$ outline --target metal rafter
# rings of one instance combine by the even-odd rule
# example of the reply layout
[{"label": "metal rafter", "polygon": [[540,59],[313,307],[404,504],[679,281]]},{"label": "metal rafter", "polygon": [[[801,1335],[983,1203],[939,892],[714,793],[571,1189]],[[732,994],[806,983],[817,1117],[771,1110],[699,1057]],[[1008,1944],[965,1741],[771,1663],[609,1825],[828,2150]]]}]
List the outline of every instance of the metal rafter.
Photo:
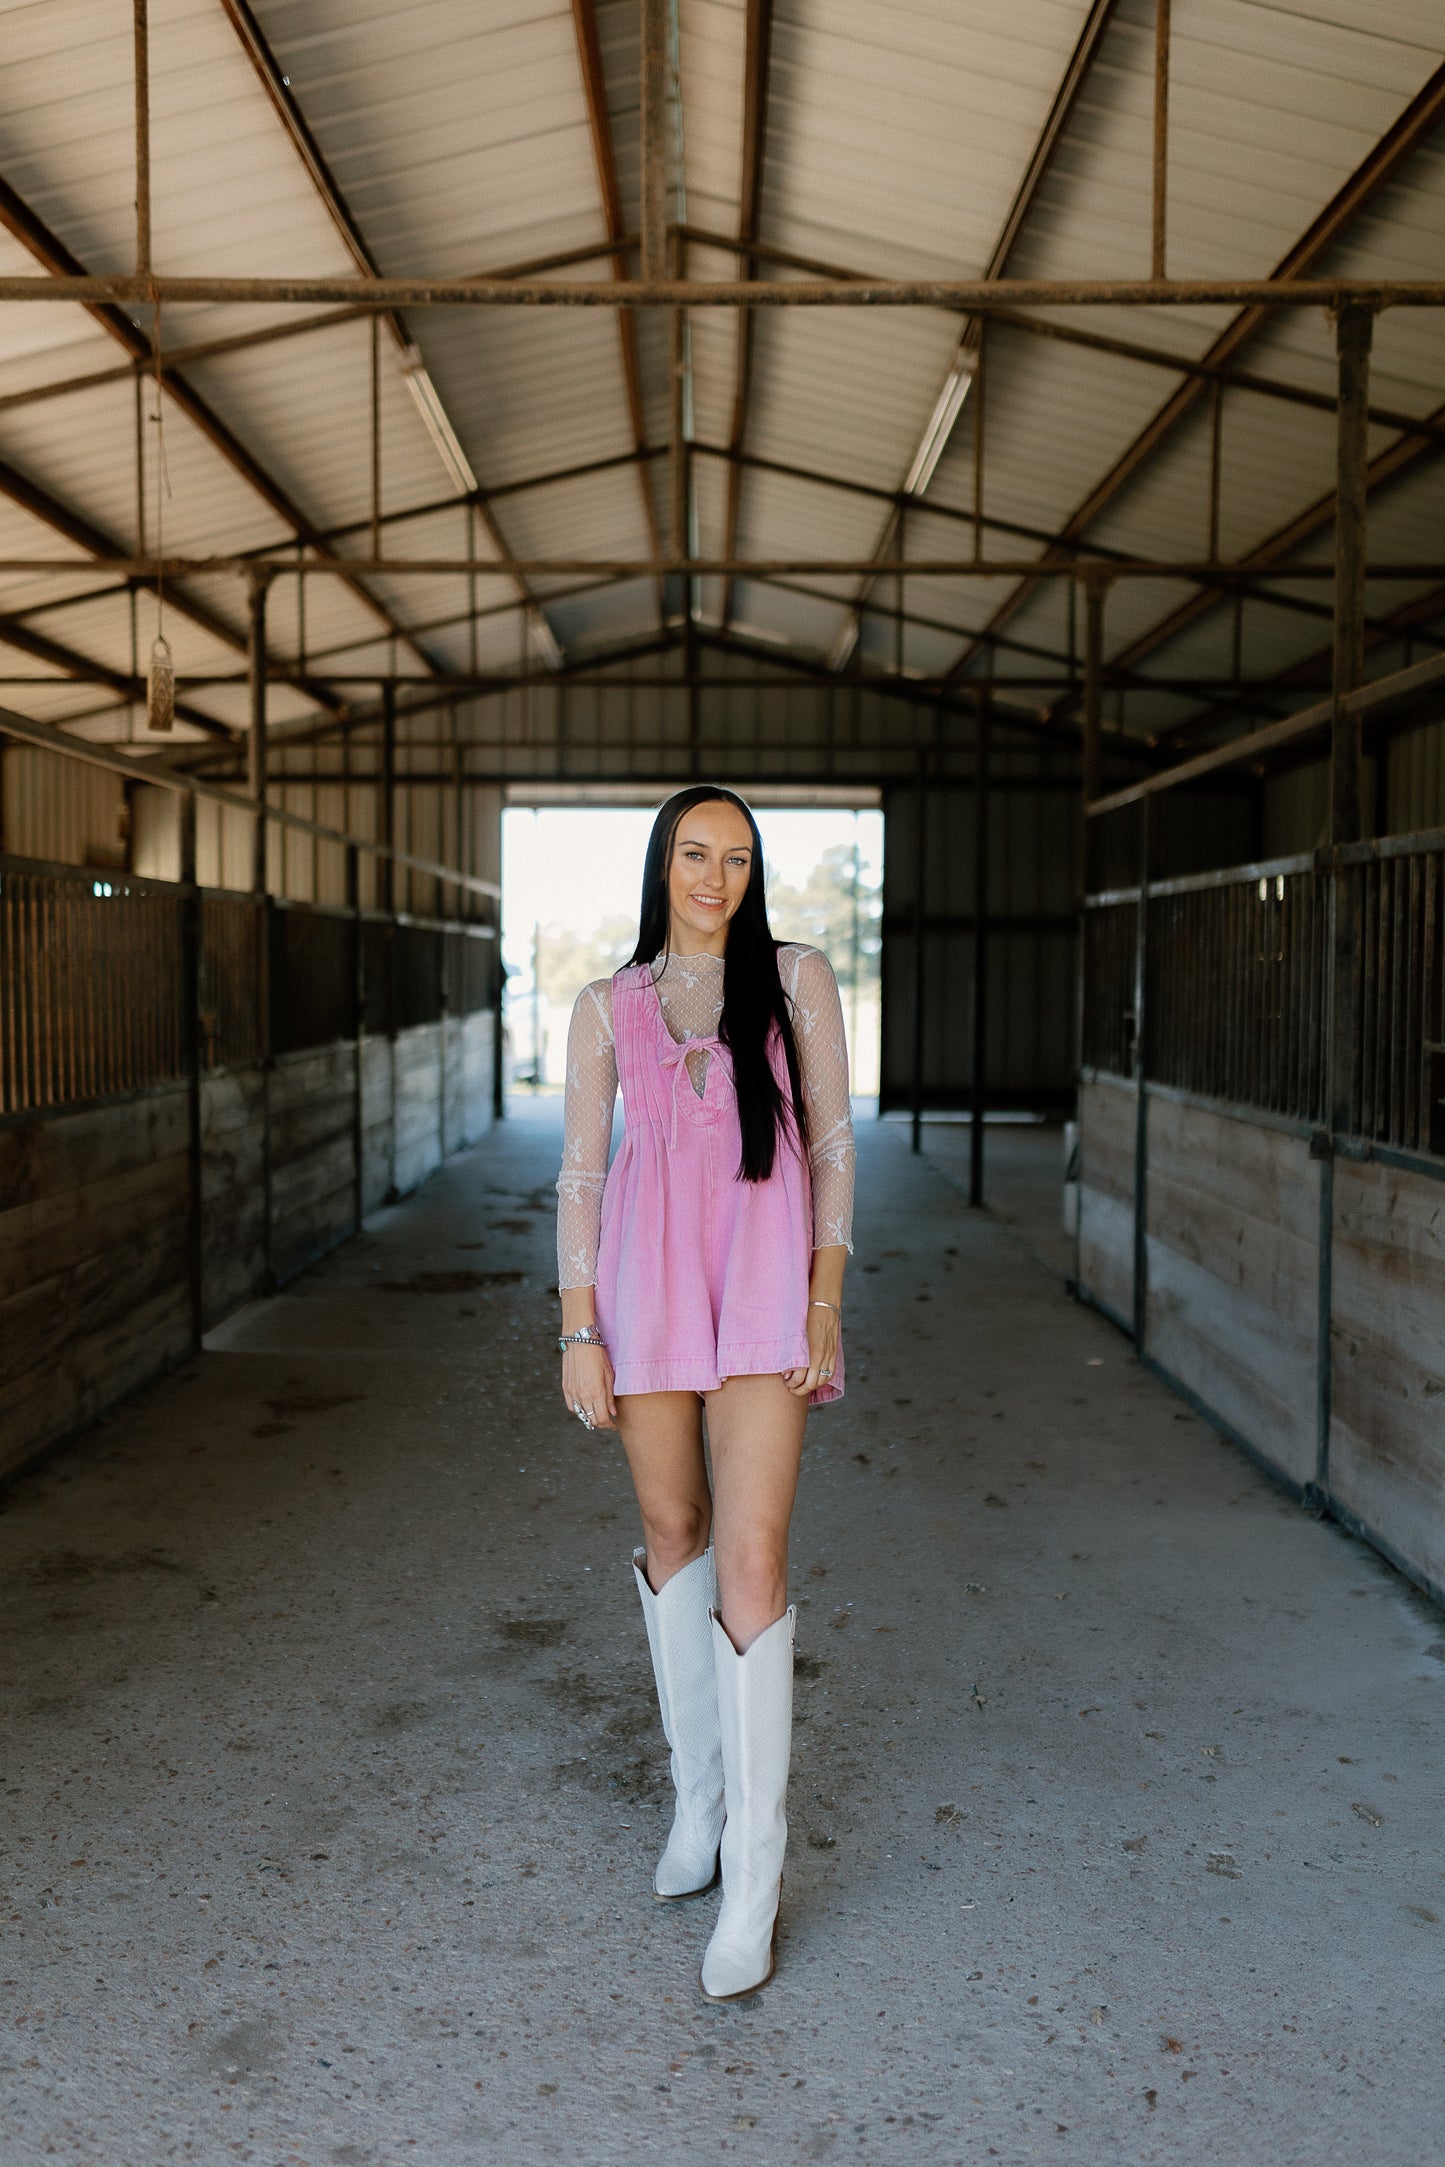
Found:
[{"label": "metal rafter", "polygon": [[[1237,561],[1241,570],[1283,573],[1293,552],[1335,523],[1337,496],[1332,489]],[[1221,599],[1218,589],[1202,589],[1126,645],[1112,659],[1112,666],[1128,669],[1188,629]],[[1365,487],[1368,494],[1428,456],[1439,454],[1439,441],[1433,431],[1429,434],[1404,434],[1369,461],[1365,471]],[[1160,734],[1160,741],[1188,733],[1191,725],[1188,721]],[[1444,405],[1430,419],[1435,425],[1445,422]]]},{"label": "metal rafter", "polygon": [[[613,278],[626,279],[629,271],[629,239],[623,214],[595,0],[572,0],[573,19]],[[647,529],[654,554],[660,558],[664,553],[651,484],[645,462],[649,457],[636,324],[631,312],[618,311],[618,338],[627,402]],[[659,625],[665,622],[665,595],[662,581],[655,583]]]},{"label": "metal rafter", "polygon": [[248,276],[77,272],[50,278],[0,273],[0,301],[19,304],[131,307],[209,304],[224,306],[333,305],[377,315],[405,308],[523,309],[744,308],[923,308],[986,317],[1034,307],[1191,308],[1222,306],[1264,310],[1346,306],[1440,308],[1445,305],[1445,279],[1335,276],[1192,278],[1033,278],[847,277],[789,281],[701,280],[686,278],[572,281],[419,274],[369,278],[327,274]]},{"label": "metal rafter", "polygon": [[[111,559],[124,554],[124,546],[102,527],[70,507],[5,460],[0,460],[0,494],[94,559]],[[246,638],[204,603],[186,594],[183,589],[173,588],[167,598],[171,609],[232,650],[245,653]],[[333,712],[342,712],[345,702],[326,684],[307,678],[311,698]],[[98,598],[93,591],[34,605],[33,609],[13,614],[6,621],[13,627],[23,619],[71,601],[83,602]],[[129,574],[124,583],[124,592],[145,584],[138,574]],[[69,572],[83,571],[85,566],[70,565]]]},{"label": "metal rafter", "polygon": [[[147,688],[145,679],[94,660],[80,651],[10,617],[0,616],[0,646],[8,646],[46,663],[72,682],[102,685],[120,694],[124,701],[144,706]],[[230,727],[179,698],[174,706],[177,717],[210,736],[234,743],[234,734]]]},{"label": "metal rafter", "polygon": [[[372,312],[367,308],[352,306],[324,310],[307,317],[266,325],[248,332],[230,334],[163,350],[162,365],[167,370],[303,336],[367,318]],[[137,373],[153,369],[153,360],[144,359],[45,383],[0,396],[0,411],[44,402],[130,379]],[[493,281],[536,276],[542,272],[602,260],[608,252],[604,244],[589,244],[477,273],[478,277]],[[636,237],[624,235],[624,245],[630,249]]]},{"label": "metal rafter", "polygon": [[[1272,282],[1302,281],[1343,237],[1445,116],[1445,66],[1443,62],[1271,273]],[[1128,485],[1200,399],[1205,379],[1189,374],[1073,512],[1055,539],[1054,549],[1074,543]],[[1214,370],[1228,365],[1270,320],[1266,311],[1255,305],[1244,305],[1208,349],[1204,360]],[[1027,577],[996,611],[987,629],[998,630],[1014,615],[1035,589]],[[943,682],[952,683],[967,670],[978,651],[976,644],[966,648]]]},{"label": "metal rafter", "polygon": [[[1439,586],[1365,625],[1365,649],[1424,635],[1428,627],[1445,617],[1445,586]],[[1333,649],[1326,645],[1274,675],[1265,686],[1266,697],[1278,698],[1311,686],[1330,671]],[[1149,741],[1158,746],[1170,745],[1237,718],[1238,710],[1235,704],[1216,701],[1194,715],[1156,733]]]},{"label": "metal rafter", "polygon": [[[361,275],[374,279],[381,276],[380,268],[314,134],[257,21],[248,0],[220,1],[322,205]],[[539,603],[522,577],[511,568],[511,549],[482,499],[477,511],[502,564],[499,569],[512,579],[527,606],[532,624],[560,660],[554,637]],[[443,437],[446,465],[460,464],[474,482],[458,439],[435,388],[427,376],[427,401],[417,400],[430,433]],[[404,374],[410,380],[425,374],[420,351],[400,314],[390,309],[380,317],[400,357]],[[429,668],[436,670],[435,661],[416,649]]]},{"label": "metal rafter", "polygon": [[[182,374],[163,370],[160,378],[168,395],[200,432],[296,537],[323,557],[329,556],[316,529],[277,481]],[[88,276],[82,264],[8,183],[0,178],[0,223],[47,269],[52,283],[63,279]],[[136,361],[154,366],[153,341],[120,306],[104,301],[86,305],[94,318]],[[436,667],[382,603],[357,579],[348,579],[348,586],[389,631],[410,647],[427,669]]]},{"label": "metal rafter", "polygon": [[[751,245],[757,238],[760,217],[771,59],[773,0],[746,0],[743,117],[739,201],[739,231],[736,249],[742,264],[742,275],[750,280],[758,276],[758,260]],[[724,556],[735,557],[744,467],[741,458],[745,443],[753,370],[755,322],[751,309],[738,311],[735,384],[728,450],[734,462],[729,473],[726,498]],[[736,583],[730,577],[724,582],[721,621],[725,631],[731,620]]]},{"label": "metal rafter", "polygon": [[[986,284],[1002,280],[1009,260],[1042,191],[1117,6],[1117,0],[1093,0],[1043,126],[982,273]],[[899,498],[921,501],[967,393],[969,378],[979,365],[983,320],[972,315],[965,320],[951,368],[901,480]],[[875,581],[870,575],[861,585],[833,655],[840,668],[857,640],[861,625],[861,605]],[[884,523],[874,551],[881,567],[902,539],[903,501]]]},{"label": "metal rafter", "polygon": [[[1032,315],[1007,308],[990,307],[989,322],[1038,338],[1132,361],[1175,375],[1194,376],[1209,384],[1247,390],[1275,400],[1333,414],[1338,404],[1334,392],[1315,390],[1266,373],[1210,362],[1207,357],[1191,360],[1165,348],[1090,330],[1076,324]],[[750,251],[757,260],[841,281],[866,281],[871,274],[830,263],[755,240]],[[1373,424],[1401,429],[1426,426],[1420,419],[1401,410],[1371,404],[1368,417]],[[733,238],[689,225],[685,237],[698,244],[741,255],[741,244]],[[25,400],[35,395],[29,392],[15,395]]]}]

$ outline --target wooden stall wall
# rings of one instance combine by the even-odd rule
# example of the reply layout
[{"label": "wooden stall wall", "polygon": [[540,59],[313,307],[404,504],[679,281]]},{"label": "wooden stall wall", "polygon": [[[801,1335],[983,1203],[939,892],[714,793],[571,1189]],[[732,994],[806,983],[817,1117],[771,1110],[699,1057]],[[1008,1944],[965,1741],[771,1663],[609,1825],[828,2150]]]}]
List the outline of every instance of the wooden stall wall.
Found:
[{"label": "wooden stall wall", "polygon": [[1395,1557],[1437,1590],[1445,1589],[1445,1184],[1398,1167],[1339,1159],[1333,1169],[1332,1372],[1329,1478],[1331,1494],[1352,1518],[1374,1533]]},{"label": "wooden stall wall", "polygon": [[84,1425],[115,1400],[190,1352],[193,1342],[188,1092],[175,1086],[126,1096],[122,1101],[0,1128],[0,1473],[20,1464],[49,1442]]},{"label": "wooden stall wall", "polygon": [[[1330,1162],[1312,1155],[1309,1132],[1150,1087],[1146,1114],[1144,1359],[1294,1490],[1358,1530],[1427,1590],[1445,1593],[1445,1180],[1340,1148]],[[1120,1079],[1097,1078],[1081,1088],[1079,1292],[1128,1330],[1134,1306],[1134,1088]]]},{"label": "wooden stall wall", "polygon": [[1078,1284],[1091,1301],[1125,1329],[1132,1329],[1136,1095],[1133,1084],[1103,1075],[1082,1084],[1079,1095],[1080,1156],[1078,1242]]},{"label": "wooden stall wall", "polygon": [[1316,1473],[1320,1167],[1310,1159],[1308,1137],[1284,1127],[1256,1125],[1151,1088],[1147,1116],[1147,1311],[1145,1345],[1151,1359],[1301,1490]]}]

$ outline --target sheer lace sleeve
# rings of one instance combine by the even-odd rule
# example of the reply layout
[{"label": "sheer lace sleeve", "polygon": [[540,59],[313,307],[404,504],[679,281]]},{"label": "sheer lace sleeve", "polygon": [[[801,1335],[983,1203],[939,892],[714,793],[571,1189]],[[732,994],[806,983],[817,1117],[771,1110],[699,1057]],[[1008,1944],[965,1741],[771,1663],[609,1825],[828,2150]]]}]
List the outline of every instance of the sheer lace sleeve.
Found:
[{"label": "sheer lace sleeve", "polygon": [[618,1079],[611,1016],[611,985],[605,978],[587,985],[575,1002],[569,1029],[565,1099],[563,1165],[556,1184],[559,1197],[557,1236],[559,1289],[594,1285],[596,1277],[602,1198],[606,1178]]},{"label": "sheer lace sleeve", "polygon": [[780,958],[784,987],[794,1005],[794,1023],[809,1126],[815,1247],[845,1245],[851,1251],[855,1148],[850,1105],[848,1055],[841,1003],[834,973],[826,955],[814,948],[789,945]]}]

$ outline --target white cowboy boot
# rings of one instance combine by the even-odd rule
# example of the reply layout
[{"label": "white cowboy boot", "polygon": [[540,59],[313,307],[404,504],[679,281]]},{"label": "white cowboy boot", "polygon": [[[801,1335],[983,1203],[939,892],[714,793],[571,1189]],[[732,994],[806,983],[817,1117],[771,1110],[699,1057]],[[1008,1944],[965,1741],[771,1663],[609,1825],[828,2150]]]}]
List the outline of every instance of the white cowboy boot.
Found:
[{"label": "white cowboy boot", "polygon": [[785,1801],[791,1746],[795,1610],[791,1607],[739,1656],[715,1612],[712,1621],[727,1816],[721,1846],[723,1901],[701,1970],[702,1991],[710,2000],[725,2001],[750,1993],[770,1980],[774,1966],[774,1937],[787,1832]]},{"label": "white cowboy boot", "polygon": [[648,1635],[664,1732],[671,1749],[671,1774],[677,1798],[673,1824],[653,1880],[656,1897],[668,1901],[702,1893],[715,1884],[724,1817],[722,1764],[710,1615],[717,1596],[713,1551],[710,1547],[653,1593],[645,1574],[645,1550],[635,1550],[633,1562]]}]

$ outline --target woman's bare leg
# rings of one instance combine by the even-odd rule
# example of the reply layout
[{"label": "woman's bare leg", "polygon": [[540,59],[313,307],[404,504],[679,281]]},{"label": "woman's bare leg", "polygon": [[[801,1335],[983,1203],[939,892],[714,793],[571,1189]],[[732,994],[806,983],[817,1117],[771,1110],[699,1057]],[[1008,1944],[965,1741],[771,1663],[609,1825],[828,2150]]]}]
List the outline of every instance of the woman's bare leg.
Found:
[{"label": "woman's bare leg", "polygon": [[752,1375],[731,1377],[715,1392],[705,1395],[714,1480],[714,1540],[721,1611],[727,1633],[740,1654],[786,1610],[788,1539],[808,1406],[790,1391],[780,1376]]},{"label": "woman's bare leg", "polygon": [[616,1396],[617,1425],[622,1437],[642,1519],[649,1583],[656,1594],[673,1575],[706,1551],[711,1531],[712,1507],[702,1443],[701,1402],[695,1392],[670,1391]]}]

